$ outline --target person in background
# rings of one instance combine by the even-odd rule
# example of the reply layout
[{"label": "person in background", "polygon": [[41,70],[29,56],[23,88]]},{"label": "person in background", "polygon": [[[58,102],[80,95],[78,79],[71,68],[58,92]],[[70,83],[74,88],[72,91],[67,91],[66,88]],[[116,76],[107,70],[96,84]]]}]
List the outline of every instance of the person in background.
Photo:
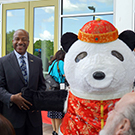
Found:
[{"label": "person in background", "polygon": [[50,62],[53,57],[53,55],[50,56]]},{"label": "person in background", "polygon": [[[65,52],[62,50],[57,51],[56,53],[51,60],[49,64],[49,66],[48,73],[51,70],[50,75],[52,75],[55,80],[60,83],[64,83],[65,82],[64,71],[64,64]],[[48,115],[46,115],[50,118],[51,118],[52,125],[53,129],[53,133],[51,134],[55,135],[59,135],[58,134],[59,127],[62,121],[63,116],[64,118],[64,113],[62,112],[52,111],[48,111]],[[53,66],[53,68],[51,67]],[[59,67],[59,71],[58,69]],[[52,71],[51,69],[52,68]]]},{"label": "person in background", "polygon": [[100,132],[99,135],[135,135],[135,92],[130,92],[132,93],[129,93],[125,95],[116,103],[115,107],[108,115],[108,117],[106,123],[104,127]]},{"label": "person in background", "polygon": [[0,135],[15,135],[15,131],[10,121],[0,114]]},{"label": "person in background", "polygon": [[2,113],[12,124],[15,130],[16,134],[17,135],[41,135],[43,134],[42,129],[42,124],[41,111],[31,111],[30,108],[32,105],[30,102],[23,98],[21,93],[21,89],[27,87],[30,89],[37,91],[40,90],[44,90],[46,89],[44,77],[43,76],[42,63],[41,59],[31,54],[26,51],[29,45],[29,34],[26,30],[20,29],[14,32],[12,43],[13,43],[13,45],[14,51],[7,55],[1,58],[0,59],[0,99],[3,103]]}]

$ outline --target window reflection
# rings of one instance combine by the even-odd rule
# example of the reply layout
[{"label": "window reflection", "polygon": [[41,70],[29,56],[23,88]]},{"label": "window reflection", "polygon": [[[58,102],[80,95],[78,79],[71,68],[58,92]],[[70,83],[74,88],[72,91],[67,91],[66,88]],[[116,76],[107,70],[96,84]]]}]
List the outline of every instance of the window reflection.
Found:
[{"label": "window reflection", "polygon": [[[78,34],[79,29],[81,29],[85,23],[89,22],[89,21],[93,20],[93,16],[87,16],[83,17],[79,16],[81,17],[73,17],[63,18],[63,24],[62,31],[63,29],[62,34],[63,34],[67,32],[72,32],[76,34]],[[105,20],[107,20],[112,23],[113,23],[113,15],[103,15],[101,16],[95,16],[95,19],[98,18]]]},{"label": "window reflection", "polygon": [[12,10],[7,10],[6,13],[6,18],[7,22],[6,27],[6,54],[7,54],[13,51],[13,47],[12,43],[13,33],[18,29],[24,29],[25,27],[25,15],[24,17],[25,13],[25,9],[14,9]]},{"label": "window reflection", "polygon": [[47,72],[48,68],[48,64],[50,60],[50,57],[53,55],[54,51],[54,8],[55,10],[54,6],[51,6],[47,7],[42,7],[34,8],[34,35],[33,54],[41,58],[42,60],[43,66],[43,70],[44,76]]},{"label": "window reflection", "polygon": [[95,11],[94,12],[108,12],[113,11],[113,0],[103,0],[105,1],[101,0],[83,0],[85,1],[81,0],[80,1],[76,0],[62,0],[63,6],[62,5],[63,9],[63,13],[64,15],[69,14],[76,14],[89,13],[93,13],[93,11],[92,9],[88,8],[89,7],[94,7]]}]

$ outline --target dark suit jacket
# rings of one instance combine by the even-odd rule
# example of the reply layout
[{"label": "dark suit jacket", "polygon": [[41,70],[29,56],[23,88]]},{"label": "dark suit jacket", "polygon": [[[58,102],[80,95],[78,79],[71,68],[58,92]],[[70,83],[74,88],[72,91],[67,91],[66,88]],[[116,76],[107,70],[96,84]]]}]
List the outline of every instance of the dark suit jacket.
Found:
[{"label": "dark suit jacket", "polygon": [[[10,108],[10,98],[12,94],[16,94],[20,92],[23,87],[25,87],[25,84],[23,76],[16,57],[14,53],[14,52],[11,53],[1,58],[0,59],[0,102],[1,100],[4,104],[3,109],[3,115],[13,124],[14,128],[18,128],[22,127],[25,121],[26,117],[27,116],[28,116],[31,122],[34,127],[39,126],[41,126],[42,122],[41,116],[41,112],[39,111],[40,112],[35,111],[35,112],[20,110],[17,105],[13,104]],[[45,89],[44,76],[43,78],[42,67],[42,63],[41,59],[35,56],[28,53],[29,72],[29,82],[28,87],[36,91],[40,89]]]}]

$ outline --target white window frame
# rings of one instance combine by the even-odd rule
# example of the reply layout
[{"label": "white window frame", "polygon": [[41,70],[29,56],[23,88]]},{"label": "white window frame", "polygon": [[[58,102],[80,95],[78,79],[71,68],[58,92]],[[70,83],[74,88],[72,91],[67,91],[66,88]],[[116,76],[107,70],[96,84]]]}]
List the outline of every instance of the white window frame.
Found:
[{"label": "white window frame", "polygon": [[62,18],[73,17],[81,17],[92,16],[105,15],[113,15],[114,13],[114,11],[110,12],[97,12],[91,13],[77,14],[68,14],[64,15],[60,14],[62,13],[62,0],[59,0],[59,32],[58,36],[59,40],[57,41],[59,41],[58,46],[59,49],[61,46],[60,39],[62,35]]}]

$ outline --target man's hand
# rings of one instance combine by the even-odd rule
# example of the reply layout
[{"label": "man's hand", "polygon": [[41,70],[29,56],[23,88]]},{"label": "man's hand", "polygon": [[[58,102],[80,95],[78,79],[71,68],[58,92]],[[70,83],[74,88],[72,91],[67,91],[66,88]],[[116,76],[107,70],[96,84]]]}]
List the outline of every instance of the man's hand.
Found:
[{"label": "man's hand", "polygon": [[[19,109],[21,109],[21,110],[24,109],[24,110],[27,110],[30,109],[28,105],[32,106],[32,104],[21,96],[22,95],[22,93],[19,93],[11,96],[10,100],[11,100],[11,102],[15,103],[19,107]],[[27,105],[28,104],[28,105]]]}]

